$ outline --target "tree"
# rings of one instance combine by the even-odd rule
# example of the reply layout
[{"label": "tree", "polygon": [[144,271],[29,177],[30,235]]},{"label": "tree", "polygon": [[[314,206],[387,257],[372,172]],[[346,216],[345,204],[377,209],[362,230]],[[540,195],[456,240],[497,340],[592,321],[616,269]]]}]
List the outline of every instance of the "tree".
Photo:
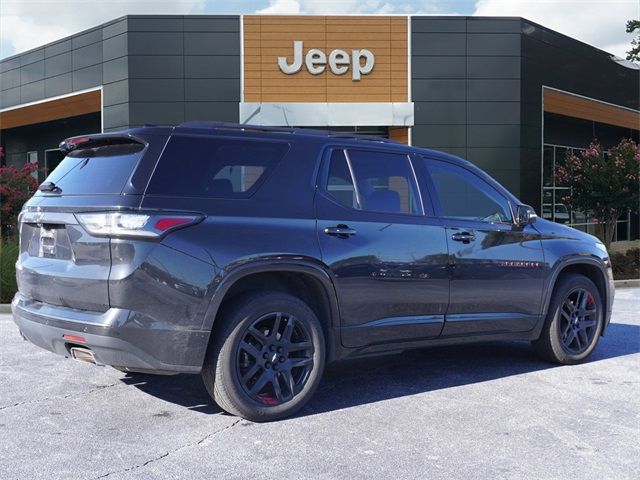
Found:
[{"label": "tree", "polygon": [[638,30],[638,35],[631,42],[631,49],[627,53],[627,60],[636,62],[640,61],[640,20],[629,20],[626,25],[626,33],[632,33]]},{"label": "tree", "polygon": [[37,170],[37,164],[28,163],[19,169],[12,165],[8,166],[0,167],[0,224],[2,236],[8,236],[17,223],[17,217],[20,212],[23,205],[34,193],[38,187],[38,182],[31,174]]},{"label": "tree", "polygon": [[604,224],[604,229],[598,236],[608,248],[614,236],[617,219],[629,211],[637,211],[640,201],[640,147],[633,140],[623,139],[620,143],[608,151],[604,151],[599,143],[595,141],[590,144],[588,149],[576,153],[568,152],[565,159],[565,164],[556,164],[555,170],[556,184],[570,187],[568,195],[562,197],[562,201],[568,204],[574,209],[592,213],[595,220]]}]

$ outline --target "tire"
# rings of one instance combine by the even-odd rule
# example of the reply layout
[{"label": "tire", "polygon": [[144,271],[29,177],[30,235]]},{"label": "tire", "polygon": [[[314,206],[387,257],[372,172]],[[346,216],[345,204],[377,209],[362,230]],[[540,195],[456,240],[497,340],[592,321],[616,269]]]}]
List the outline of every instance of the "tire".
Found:
[{"label": "tire", "polygon": [[578,364],[588,358],[595,348],[602,333],[604,319],[602,299],[596,285],[587,277],[577,274],[571,274],[561,277],[558,281],[554,289],[540,337],[532,342],[535,352],[544,360],[565,365]]},{"label": "tire", "polygon": [[229,413],[254,422],[262,422],[276,420],[292,415],[306,404],[313,394],[321,378],[325,361],[325,341],[321,324],[312,310],[300,299],[287,293],[267,291],[244,295],[233,301],[216,321],[203,367],[202,376],[207,391],[221,408]]}]

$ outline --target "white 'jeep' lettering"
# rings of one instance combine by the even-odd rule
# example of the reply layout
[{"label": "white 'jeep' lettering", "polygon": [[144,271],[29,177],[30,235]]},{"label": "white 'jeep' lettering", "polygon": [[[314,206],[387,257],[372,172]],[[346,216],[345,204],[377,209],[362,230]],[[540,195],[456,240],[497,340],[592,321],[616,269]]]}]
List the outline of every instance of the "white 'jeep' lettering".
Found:
[{"label": "white 'jeep' lettering", "polygon": [[351,58],[345,50],[336,49],[330,52],[327,60],[327,56],[321,49],[309,49],[305,56],[304,53],[303,41],[293,41],[293,60],[289,64],[287,57],[283,56],[278,57],[278,66],[282,72],[289,75],[297,73],[302,69],[304,56],[304,64],[307,70],[313,75],[318,75],[323,73],[328,65],[331,72],[336,75],[343,75],[351,68],[353,81],[360,81],[362,76],[368,74],[372,71],[375,64],[375,56],[369,49],[355,49],[351,51]]}]

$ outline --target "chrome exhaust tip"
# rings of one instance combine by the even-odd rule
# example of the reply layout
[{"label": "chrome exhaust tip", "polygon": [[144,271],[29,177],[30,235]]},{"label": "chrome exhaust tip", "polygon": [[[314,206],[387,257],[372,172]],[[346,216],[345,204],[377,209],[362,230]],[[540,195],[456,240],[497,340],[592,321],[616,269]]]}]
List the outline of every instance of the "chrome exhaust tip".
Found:
[{"label": "chrome exhaust tip", "polygon": [[70,347],[70,351],[71,357],[75,360],[82,362],[98,365],[96,361],[93,353],[90,349],[82,347]]}]

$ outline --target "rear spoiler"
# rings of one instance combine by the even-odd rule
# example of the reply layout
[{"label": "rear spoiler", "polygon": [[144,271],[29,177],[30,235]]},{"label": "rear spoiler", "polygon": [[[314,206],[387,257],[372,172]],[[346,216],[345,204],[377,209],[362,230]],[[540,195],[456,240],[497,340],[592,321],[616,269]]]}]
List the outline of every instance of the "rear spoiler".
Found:
[{"label": "rear spoiler", "polygon": [[108,134],[93,134],[67,138],[59,144],[59,149],[65,154],[66,154],[80,147],[84,148],[119,144],[136,143],[145,146],[146,142],[130,134],[123,133]]}]

